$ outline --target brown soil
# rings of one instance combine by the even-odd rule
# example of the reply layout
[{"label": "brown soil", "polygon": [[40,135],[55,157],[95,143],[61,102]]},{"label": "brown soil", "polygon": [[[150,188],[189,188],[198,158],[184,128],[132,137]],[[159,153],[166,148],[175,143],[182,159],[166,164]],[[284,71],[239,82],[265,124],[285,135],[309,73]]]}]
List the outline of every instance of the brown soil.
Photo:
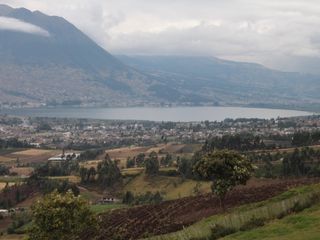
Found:
[{"label": "brown soil", "polygon": [[[213,194],[207,194],[196,197],[189,197],[171,201],[167,201],[157,205],[151,205],[141,206],[125,209],[114,210],[110,213],[100,215],[101,225],[98,235],[98,240],[109,239],[113,239],[116,235],[122,239],[138,239],[142,237],[147,233],[155,235],[163,234],[177,231],[202,219],[223,212],[219,206],[219,201]],[[251,184],[247,187],[238,188],[229,193],[225,201],[225,205],[227,209],[239,206],[243,204],[252,203],[262,201],[275,196],[293,187],[319,182],[319,179],[298,179],[294,180],[279,180],[262,184]],[[89,239],[93,235],[89,233],[84,239]]]}]

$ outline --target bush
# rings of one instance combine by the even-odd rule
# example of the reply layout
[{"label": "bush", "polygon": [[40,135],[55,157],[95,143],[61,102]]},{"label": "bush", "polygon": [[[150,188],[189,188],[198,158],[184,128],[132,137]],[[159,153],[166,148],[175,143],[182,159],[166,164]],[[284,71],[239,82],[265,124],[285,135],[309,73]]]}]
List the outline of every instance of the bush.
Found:
[{"label": "bush", "polygon": [[235,228],[227,227],[220,225],[216,224],[211,230],[211,235],[210,239],[213,240],[215,240],[228,235],[232,234],[236,232],[236,230]]},{"label": "bush", "polygon": [[242,226],[240,227],[240,231],[245,231],[250,230],[255,228],[264,226],[265,222],[265,219],[261,218],[252,217],[251,219]]}]

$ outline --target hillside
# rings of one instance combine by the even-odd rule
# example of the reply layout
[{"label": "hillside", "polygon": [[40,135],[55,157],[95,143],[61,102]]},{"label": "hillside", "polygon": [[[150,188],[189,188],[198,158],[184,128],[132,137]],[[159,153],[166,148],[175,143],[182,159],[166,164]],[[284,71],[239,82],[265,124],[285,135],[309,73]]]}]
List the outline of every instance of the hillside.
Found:
[{"label": "hillside", "polygon": [[320,77],[316,76],[297,73],[283,72],[270,69],[258,64],[229,61],[211,57],[166,56],[116,56],[122,61],[128,65],[152,75],[156,78],[160,79],[168,85],[187,94],[195,93],[192,102],[199,103],[206,101],[218,105],[245,105],[263,107],[270,107],[318,108],[320,101],[318,94],[320,87]]},{"label": "hillside", "polygon": [[73,25],[61,17],[48,16],[38,11],[32,12],[24,8],[14,9],[4,5],[0,5],[0,18],[5,26],[0,27],[0,48],[1,102],[20,102],[24,101],[33,103],[60,104],[101,103],[99,104],[119,105],[128,103],[129,101],[133,104],[149,99],[147,88],[151,80],[145,75],[126,66],[98,45]]},{"label": "hillside", "polygon": [[62,105],[109,106],[132,106],[195,105],[222,105],[290,108],[314,110],[320,110],[320,101],[318,93],[320,89],[320,77],[295,73],[288,73],[271,70],[257,64],[227,61],[211,57],[147,56],[119,56],[115,57],[97,44],[72,24],[63,18],[55,16],[49,16],[37,11],[32,12],[24,8],[15,9],[5,5],[0,6],[0,106],[34,106],[47,105],[51,106]]}]

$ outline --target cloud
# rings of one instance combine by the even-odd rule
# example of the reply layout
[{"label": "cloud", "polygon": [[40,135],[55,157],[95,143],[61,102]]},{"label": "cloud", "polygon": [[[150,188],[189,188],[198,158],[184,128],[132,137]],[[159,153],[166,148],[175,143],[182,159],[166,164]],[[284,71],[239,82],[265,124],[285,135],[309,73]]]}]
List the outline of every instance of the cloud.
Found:
[{"label": "cloud", "polygon": [[43,36],[48,37],[50,36],[49,32],[35,25],[25,22],[19,20],[14,18],[4,17],[0,17],[0,30],[5,30],[21,32],[27,33],[40,35]]},{"label": "cloud", "polygon": [[14,0],[3,0],[1,1],[15,7],[24,7],[34,10],[40,10],[47,14],[63,16],[78,27],[111,53],[122,54],[143,54],[210,55],[234,60],[249,61],[261,63],[274,68],[293,71],[312,71],[311,67],[307,68],[305,62],[320,63],[320,57],[320,7],[319,0],[229,0],[163,0],[159,1],[141,0],[80,0],[56,0],[54,5],[50,0],[30,0],[26,1]]}]

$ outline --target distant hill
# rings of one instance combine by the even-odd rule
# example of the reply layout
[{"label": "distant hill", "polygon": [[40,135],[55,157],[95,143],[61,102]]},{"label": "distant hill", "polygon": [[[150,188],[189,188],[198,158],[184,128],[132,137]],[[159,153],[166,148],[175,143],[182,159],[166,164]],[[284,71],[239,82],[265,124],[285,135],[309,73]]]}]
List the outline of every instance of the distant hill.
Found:
[{"label": "distant hill", "polygon": [[131,106],[160,105],[236,105],[320,109],[320,99],[319,95],[320,81],[317,77],[295,73],[287,73],[271,70],[256,64],[226,61],[215,58],[199,57],[161,56],[113,56],[98,45],[73,25],[61,17],[49,16],[37,11],[33,12],[23,8],[15,9],[5,5],[0,5],[0,106],[78,105],[97,106]]},{"label": "distant hill", "polygon": [[194,93],[195,97],[194,102],[200,102],[206,100],[218,105],[244,105],[264,107],[282,107],[312,109],[319,109],[320,99],[320,77],[311,75],[296,73],[283,72],[269,69],[258,64],[228,61],[212,57],[161,56],[117,56],[121,61],[130,66],[145,72],[161,80],[163,84],[168,85],[184,93]]}]

